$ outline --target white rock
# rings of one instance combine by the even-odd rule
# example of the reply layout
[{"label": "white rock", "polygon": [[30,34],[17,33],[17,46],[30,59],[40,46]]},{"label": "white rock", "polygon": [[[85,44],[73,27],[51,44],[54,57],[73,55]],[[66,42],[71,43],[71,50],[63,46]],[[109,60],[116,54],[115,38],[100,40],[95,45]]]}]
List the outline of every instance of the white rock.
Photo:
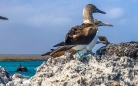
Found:
[{"label": "white rock", "polygon": [[1,86],[4,85],[10,81],[11,81],[10,75],[9,74],[4,68],[0,66],[0,82]]}]

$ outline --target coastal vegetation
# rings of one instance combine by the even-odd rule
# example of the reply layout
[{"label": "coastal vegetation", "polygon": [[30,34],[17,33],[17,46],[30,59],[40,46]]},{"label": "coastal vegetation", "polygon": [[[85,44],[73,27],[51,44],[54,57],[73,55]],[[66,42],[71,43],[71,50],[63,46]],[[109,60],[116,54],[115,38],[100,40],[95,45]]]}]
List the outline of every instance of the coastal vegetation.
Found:
[{"label": "coastal vegetation", "polygon": [[26,54],[0,54],[0,61],[28,61],[33,60],[31,61],[42,60],[47,60],[47,57],[46,56],[42,56],[37,54],[28,54],[30,55]]}]

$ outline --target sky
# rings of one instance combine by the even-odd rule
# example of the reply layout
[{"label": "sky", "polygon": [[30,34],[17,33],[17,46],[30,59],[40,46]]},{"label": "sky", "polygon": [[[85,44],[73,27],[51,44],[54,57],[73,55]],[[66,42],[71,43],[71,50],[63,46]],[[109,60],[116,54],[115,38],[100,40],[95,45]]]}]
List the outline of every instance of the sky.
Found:
[{"label": "sky", "polygon": [[[81,25],[83,21],[82,18],[82,11],[85,6],[90,3],[95,5],[96,7],[105,12],[106,12],[106,14],[102,14],[98,13],[93,14],[93,17],[107,23],[113,24],[113,27],[99,27],[99,35],[102,36],[106,36],[108,40],[112,43],[128,42],[133,41],[138,41],[138,26],[137,28],[138,20],[138,0],[0,0],[0,16],[3,16],[8,18],[10,20],[0,20],[0,54],[42,54],[50,50],[50,49],[54,47],[52,46],[62,41],[64,41],[66,33],[68,32],[70,28],[77,25]],[[105,46],[101,44],[97,44],[93,49],[92,51],[94,52],[102,46]]]}]

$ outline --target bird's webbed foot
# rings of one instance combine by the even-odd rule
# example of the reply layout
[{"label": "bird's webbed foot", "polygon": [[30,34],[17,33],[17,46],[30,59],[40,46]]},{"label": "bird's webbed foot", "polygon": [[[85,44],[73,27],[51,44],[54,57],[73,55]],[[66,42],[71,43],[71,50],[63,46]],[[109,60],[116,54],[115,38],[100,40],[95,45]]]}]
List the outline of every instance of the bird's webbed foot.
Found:
[{"label": "bird's webbed foot", "polygon": [[85,57],[91,53],[88,51],[87,52],[82,54],[80,53],[78,52],[80,51],[76,51],[76,55],[80,57],[81,58]]}]

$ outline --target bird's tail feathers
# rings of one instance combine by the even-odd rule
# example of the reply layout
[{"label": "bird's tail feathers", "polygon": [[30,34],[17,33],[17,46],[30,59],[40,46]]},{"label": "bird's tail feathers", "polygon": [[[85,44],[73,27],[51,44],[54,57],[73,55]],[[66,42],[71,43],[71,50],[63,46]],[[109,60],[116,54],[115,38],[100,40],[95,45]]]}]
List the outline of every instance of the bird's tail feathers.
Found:
[{"label": "bird's tail feathers", "polygon": [[59,43],[53,46],[53,47],[64,46],[65,44],[65,42],[60,42],[62,43]]}]

